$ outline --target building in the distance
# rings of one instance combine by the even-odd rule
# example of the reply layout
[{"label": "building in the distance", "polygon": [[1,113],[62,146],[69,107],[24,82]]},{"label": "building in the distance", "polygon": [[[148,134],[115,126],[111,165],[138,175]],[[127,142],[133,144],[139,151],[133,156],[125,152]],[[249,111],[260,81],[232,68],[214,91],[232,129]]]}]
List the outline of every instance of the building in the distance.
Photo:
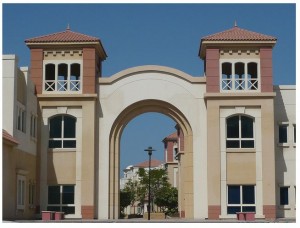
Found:
[{"label": "building in the distance", "polygon": [[167,164],[173,184],[179,190],[179,212],[181,218],[196,219],[221,219],[236,218],[236,212],[254,212],[256,219],[272,220],[278,217],[296,217],[296,203],[296,93],[295,86],[274,86],[273,81],[272,50],[278,40],[274,37],[236,27],[201,38],[199,56],[204,61],[204,76],[195,77],[173,68],[149,65],[126,69],[110,77],[102,77],[102,64],[107,55],[99,38],[72,31],[68,28],[64,31],[25,40],[31,54],[30,68],[18,68],[15,55],[4,55],[2,59],[3,99],[3,219],[25,219],[40,218],[42,210],[65,211],[66,218],[99,219],[117,219],[120,215],[120,140],[125,127],[134,117],[147,112],[156,112],[167,115],[177,123],[181,139],[175,143],[172,136],[165,139]]},{"label": "building in the distance", "polygon": [[[120,179],[120,190],[123,190],[128,182],[131,181],[132,183],[140,181],[140,177],[138,173],[139,169],[143,169],[147,172],[149,172],[149,161],[145,161],[134,165],[130,165],[126,167],[123,171],[123,178]],[[134,205],[130,205],[125,208],[124,212],[126,215],[135,214],[139,214],[148,212],[148,207],[147,209],[148,202],[148,198],[146,195],[146,197],[143,204],[140,202],[135,202]],[[159,169],[164,169],[165,167],[163,162],[156,159],[152,159],[150,166],[151,164],[150,170]],[[151,211],[157,210],[157,206],[151,204]]]}]

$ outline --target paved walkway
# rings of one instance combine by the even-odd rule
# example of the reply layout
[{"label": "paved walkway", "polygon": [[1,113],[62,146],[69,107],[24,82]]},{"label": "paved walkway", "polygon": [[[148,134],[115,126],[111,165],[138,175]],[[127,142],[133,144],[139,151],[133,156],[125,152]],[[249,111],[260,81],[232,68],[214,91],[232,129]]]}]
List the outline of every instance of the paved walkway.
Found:
[{"label": "paved walkway", "polygon": [[6,223],[12,222],[17,223],[295,223],[297,219],[284,219],[282,218],[273,220],[257,219],[253,221],[239,221],[234,219],[212,220],[207,220],[187,219],[183,219],[175,218],[160,220],[151,220],[149,221],[142,218],[140,219],[128,219],[106,220],[95,220],[73,219],[68,219],[55,221],[55,220],[48,221],[36,220],[27,220],[5,221],[2,222]]}]

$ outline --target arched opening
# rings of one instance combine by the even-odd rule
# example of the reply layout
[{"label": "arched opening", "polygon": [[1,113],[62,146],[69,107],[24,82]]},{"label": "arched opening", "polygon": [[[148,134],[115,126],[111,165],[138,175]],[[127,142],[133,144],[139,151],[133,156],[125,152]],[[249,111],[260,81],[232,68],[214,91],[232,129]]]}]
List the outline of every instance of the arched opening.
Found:
[{"label": "arched opening", "polygon": [[[140,115],[144,113],[153,112],[164,114],[174,120],[178,125],[182,131],[184,138],[184,149],[180,164],[182,168],[181,173],[185,172],[186,165],[185,162],[192,161],[193,152],[192,133],[192,129],[189,123],[185,117],[177,108],[170,104],[166,102],[158,100],[144,100],[135,103],[129,106],[125,109],[120,114],[115,121],[112,127],[110,135],[109,162],[109,219],[115,219],[119,218],[120,214],[119,205],[120,174],[120,144],[122,133],[126,126],[131,120]],[[183,202],[181,199],[185,193],[183,184],[180,184],[179,193],[179,211],[183,211],[185,210]],[[189,174],[189,178],[194,175],[192,169],[188,169]],[[180,181],[184,183],[185,180],[183,176],[179,174]],[[191,196],[193,190],[189,189],[189,195]]]},{"label": "arched opening", "polygon": [[[156,180],[157,186],[152,186],[151,205],[151,212],[162,212],[163,209],[155,204],[156,193],[163,185],[166,186],[168,182],[171,187],[178,187],[175,185],[178,178],[178,171],[174,176],[175,169],[178,168],[178,161],[172,147],[174,141],[180,141],[180,135],[176,133],[180,131],[176,128],[178,124],[169,117],[163,114],[152,112],[140,114],[129,122],[127,126],[125,127],[121,136],[120,151],[120,191],[125,193],[120,194],[120,205],[123,217],[128,216],[128,218],[139,217],[143,215],[147,210],[148,200],[146,199],[149,191],[144,191],[143,185],[140,182],[139,168],[146,170],[145,174],[149,173],[149,155],[145,150],[149,145],[155,149],[151,156],[151,170],[158,170],[156,172],[161,174],[166,173],[162,178],[155,177],[152,181]],[[127,205],[130,198],[131,204]],[[129,192],[132,194],[123,195]],[[171,135],[173,138],[167,137]],[[145,175],[144,178],[149,176]]]}]

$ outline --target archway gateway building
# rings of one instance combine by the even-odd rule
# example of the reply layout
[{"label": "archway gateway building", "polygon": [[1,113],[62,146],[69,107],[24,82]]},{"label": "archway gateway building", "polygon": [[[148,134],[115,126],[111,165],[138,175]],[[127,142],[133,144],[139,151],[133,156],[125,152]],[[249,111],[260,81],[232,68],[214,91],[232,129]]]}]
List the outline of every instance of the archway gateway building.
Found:
[{"label": "archway gateway building", "polygon": [[[273,86],[272,71],[272,49],[276,42],[276,38],[242,29],[236,26],[231,29],[202,38],[198,55],[204,62],[205,68],[204,77],[194,77],[173,68],[149,65],[127,69],[107,78],[103,78],[101,74],[102,63],[107,56],[103,46],[98,38],[71,31],[69,28],[65,31],[29,39],[25,41],[31,52],[30,76],[26,77],[26,83],[16,82],[21,90],[4,80],[3,83],[8,85],[5,92],[17,97],[8,106],[16,105],[21,107],[17,114],[11,108],[9,112],[4,110],[4,160],[3,173],[12,176],[13,180],[5,179],[3,193],[3,207],[12,208],[4,213],[3,218],[31,218],[46,210],[64,211],[67,218],[100,219],[119,219],[119,190],[120,138],[127,123],[137,116],[147,112],[156,112],[164,114],[176,121],[183,134],[184,144],[178,146],[179,170],[178,186],[179,192],[179,210],[181,218],[198,219],[215,219],[236,218],[236,212],[255,212],[256,218],[273,219],[277,217],[295,217],[295,133],[295,86]],[[24,162],[8,151],[22,154],[29,154],[21,139],[26,133],[20,136],[22,117],[22,111],[27,112],[27,120],[36,124],[30,125],[37,133],[34,137],[34,151]],[[17,60],[13,55],[3,57],[4,75],[9,74],[11,68],[15,69]],[[22,102],[20,91],[25,91],[34,98]],[[29,182],[33,184],[30,200],[26,199]],[[20,76],[20,72],[7,76],[12,79]],[[9,118],[16,118],[9,121],[18,124],[8,128]],[[34,84],[34,89],[27,89],[31,80]],[[7,160],[14,160],[14,166],[7,165]],[[29,111],[34,114],[34,120],[29,118]],[[28,108],[34,100],[36,107]],[[9,201],[14,198],[17,203]]]}]

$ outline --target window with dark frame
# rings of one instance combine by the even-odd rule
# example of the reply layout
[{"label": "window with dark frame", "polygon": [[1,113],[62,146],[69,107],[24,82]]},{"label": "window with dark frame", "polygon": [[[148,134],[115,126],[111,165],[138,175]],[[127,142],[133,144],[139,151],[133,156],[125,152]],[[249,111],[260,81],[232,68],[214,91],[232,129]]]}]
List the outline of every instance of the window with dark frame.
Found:
[{"label": "window with dark frame", "polygon": [[280,125],[279,128],[279,143],[287,143],[288,141],[288,125]]},{"label": "window with dark frame", "polygon": [[227,214],[235,214],[238,212],[254,212],[256,211],[255,198],[255,186],[253,185],[228,185],[227,192]]},{"label": "window with dark frame", "polygon": [[47,210],[52,211],[58,211],[63,212],[66,214],[75,214],[75,186],[73,185],[57,185],[55,186],[48,186],[48,203]]},{"label": "window with dark frame", "polygon": [[253,118],[241,115],[238,115],[227,118],[226,123],[226,148],[254,148],[254,122]]},{"label": "window with dark frame", "polygon": [[289,203],[289,195],[288,193],[289,187],[283,186],[285,187],[280,187],[280,205],[288,205]]},{"label": "window with dark frame", "polygon": [[50,119],[49,144],[49,148],[76,148],[76,118],[71,116],[65,115],[60,115],[54,117]]}]

